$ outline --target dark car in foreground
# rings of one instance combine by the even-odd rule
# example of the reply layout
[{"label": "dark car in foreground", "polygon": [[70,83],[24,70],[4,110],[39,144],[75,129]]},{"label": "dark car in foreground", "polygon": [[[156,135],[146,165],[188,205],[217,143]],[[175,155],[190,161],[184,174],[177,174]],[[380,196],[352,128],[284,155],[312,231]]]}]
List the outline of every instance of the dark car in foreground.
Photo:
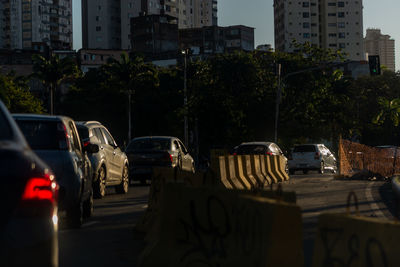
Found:
[{"label": "dark car in foreground", "polygon": [[2,209],[2,219],[0,223],[0,254],[2,266],[58,266],[58,239],[57,194],[58,186],[50,169],[31,149],[5,107],[0,100],[0,178],[2,182],[0,189],[0,201]]},{"label": "dark car in foreground", "polygon": [[101,198],[105,196],[107,186],[115,186],[116,192],[120,194],[124,194],[128,192],[129,184],[129,163],[126,155],[117,145],[108,129],[99,122],[95,121],[81,121],[76,123],[80,138],[83,145],[85,147],[92,144],[98,145],[100,149],[98,153],[93,153],[89,155],[94,175],[93,180],[93,184],[94,196],[97,198]]},{"label": "dark car in foreground", "polygon": [[54,116],[30,114],[14,114],[13,116],[19,126],[30,146],[41,159],[49,165],[55,174],[56,180],[60,187],[59,194],[59,208],[66,211],[68,226],[75,227],[80,227],[84,217],[91,217],[93,210],[92,172],[90,162],[86,152],[93,153],[99,150],[94,144],[83,149],[79,137],[74,121],[70,118],[65,116]]},{"label": "dark car in foreground", "polygon": [[135,138],[128,144],[125,154],[127,154],[129,162],[131,179],[145,183],[147,179],[151,178],[153,167],[166,167],[177,168],[180,170],[195,172],[195,165],[194,160],[182,142],[177,137],[159,136],[148,136]]}]

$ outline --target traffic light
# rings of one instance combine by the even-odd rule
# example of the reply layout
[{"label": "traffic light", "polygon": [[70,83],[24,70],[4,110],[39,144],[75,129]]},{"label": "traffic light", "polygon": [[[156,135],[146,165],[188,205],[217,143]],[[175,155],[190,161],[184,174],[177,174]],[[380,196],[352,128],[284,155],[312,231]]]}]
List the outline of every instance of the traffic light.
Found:
[{"label": "traffic light", "polygon": [[379,55],[374,55],[376,56],[368,56],[369,65],[370,71],[370,75],[379,75],[381,74],[380,61]]}]

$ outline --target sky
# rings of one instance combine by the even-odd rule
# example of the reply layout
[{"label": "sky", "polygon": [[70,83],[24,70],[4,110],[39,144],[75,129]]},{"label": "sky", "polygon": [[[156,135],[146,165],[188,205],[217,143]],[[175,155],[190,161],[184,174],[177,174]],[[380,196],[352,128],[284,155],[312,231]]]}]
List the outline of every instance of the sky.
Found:
[{"label": "sky", "polygon": [[[239,24],[249,26],[255,28],[255,45],[264,44],[272,44],[274,47],[274,35],[273,0],[218,0],[218,22],[219,26],[239,25]],[[400,0],[363,0],[364,10],[364,37],[367,28],[377,28],[381,29],[383,34],[389,34],[396,42],[396,70],[400,70],[400,27],[398,27],[400,20]],[[81,13],[80,4],[81,0],[73,0],[73,15],[74,49],[81,49]]]}]

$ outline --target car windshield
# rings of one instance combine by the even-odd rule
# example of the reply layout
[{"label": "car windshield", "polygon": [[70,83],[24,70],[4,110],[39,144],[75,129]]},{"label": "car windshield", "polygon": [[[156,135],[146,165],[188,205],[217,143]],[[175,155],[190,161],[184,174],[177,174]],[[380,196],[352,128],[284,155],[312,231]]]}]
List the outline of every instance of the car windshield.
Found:
[{"label": "car windshield", "polygon": [[0,113],[0,141],[4,140],[8,140],[12,139],[12,131],[8,121],[3,113]]},{"label": "car windshield", "polygon": [[313,145],[302,145],[298,146],[295,146],[293,151],[294,153],[299,152],[316,152],[316,147]]},{"label": "car windshield", "polygon": [[59,150],[61,146],[59,145],[57,126],[58,123],[54,121],[40,121],[26,120],[16,119],[16,121],[24,135],[29,144],[33,150]]},{"label": "car windshield", "polygon": [[236,151],[237,154],[245,154],[249,155],[254,154],[265,154],[267,149],[266,146],[262,145],[242,145],[238,147]]},{"label": "car windshield", "polygon": [[158,151],[169,150],[171,141],[169,139],[165,139],[147,138],[149,139],[144,139],[134,140],[128,145],[127,150],[128,151]]}]

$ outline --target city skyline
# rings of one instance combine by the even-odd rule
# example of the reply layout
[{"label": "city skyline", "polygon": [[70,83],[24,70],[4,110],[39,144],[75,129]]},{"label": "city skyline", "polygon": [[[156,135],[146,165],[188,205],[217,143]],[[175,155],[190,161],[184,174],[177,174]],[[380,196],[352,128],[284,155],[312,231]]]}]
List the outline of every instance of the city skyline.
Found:
[{"label": "city skyline", "polygon": [[[255,45],[266,44],[271,44],[274,48],[274,27],[273,4],[273,0],[251,0],[252,4],[249,4],[248,1],[240,0],[218,0],[218,23],[220,26],[241,25],[249,26],[255,28]],[[396,42],[396,59],[400,59],[400,44],[398,40],[400,40],[400,32],[397,28],[397,11],[400,10],[400,2],[393,0],[383,0],[379,1],[369,0],[363,0],[364,12],[364,37],[367,28],[377,28],[381,29],[383,34],[389,34]],[[81,24],[81,17],[80,0],[73,0],[73,5],[74,49],[78,49],[82,47]],[[400,65],[396,62],[396,70],[398,70]]]}]

